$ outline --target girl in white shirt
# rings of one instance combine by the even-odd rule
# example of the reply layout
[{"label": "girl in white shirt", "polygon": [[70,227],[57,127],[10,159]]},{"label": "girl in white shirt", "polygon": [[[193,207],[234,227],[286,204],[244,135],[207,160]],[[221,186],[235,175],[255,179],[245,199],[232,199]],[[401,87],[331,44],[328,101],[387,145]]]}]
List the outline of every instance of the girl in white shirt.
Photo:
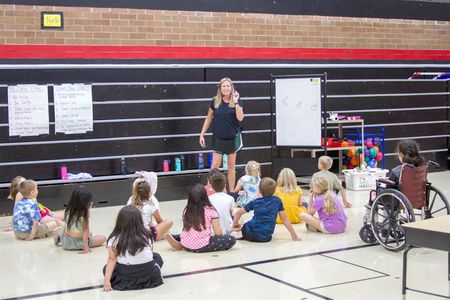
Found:
[{"label": "girl in white shirt", "polygon": [[113,290],[131,290],[147,288],[152,288],[163,284],[163,280],[160,269],[164,262],[158,253],[153,252],[153,237],[151,232],[144,227],[141,212],[136,208],[132,206],[125,206],[119,211],[114,229],[108,238],[107,243],[109,257],[106,265],[103,270],[104,276],[103,290],[106,292]]},{"label": "girl in white shirt", "polygon": [[173,221],[169,219],[164,220],[160,213],[159,204],[157,200],[154,196],[152,192],[152,188],[149,182],[143,177],[139,177],[141,178],[136,179],[133,184],[132,195],[126,204],[133,206],[137,208],[141,211],[144,227],[152,231],[155,240],[163,239],[165,235],[173,225]]}]

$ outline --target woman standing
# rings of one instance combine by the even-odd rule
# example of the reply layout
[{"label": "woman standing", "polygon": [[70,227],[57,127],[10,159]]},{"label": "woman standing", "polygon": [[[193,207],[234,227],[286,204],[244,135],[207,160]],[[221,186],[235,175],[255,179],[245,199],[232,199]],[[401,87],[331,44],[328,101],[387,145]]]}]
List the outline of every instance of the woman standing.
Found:
[{"label": "woman standing", "polygon": [[217,92],[209,107],[208,112],[201,131],[199,139],[200,145],[204,148],[206,147],[204,135],[212,123],[212,139],[213,159],[211,168],[219,168],[221,164],[223,154],[226,154],[228,158],[228,176],[229,190],[233,192],[235,185],[235,174],[236,154],[242,147],[242,139],[240,129],[240,123],[244,118],[244,113],[242,103],[240,99],[239,94],[234,88],[232,81],[228,78],[223,78],[220,82]]}]

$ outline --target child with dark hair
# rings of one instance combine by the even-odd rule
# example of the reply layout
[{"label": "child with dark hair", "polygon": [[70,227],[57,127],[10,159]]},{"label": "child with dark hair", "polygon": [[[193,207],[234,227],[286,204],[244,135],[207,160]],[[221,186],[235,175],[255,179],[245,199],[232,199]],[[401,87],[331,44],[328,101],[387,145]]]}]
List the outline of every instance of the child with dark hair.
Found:
[{"label": "child with dark hair", "polygon": [[90,248],[100,246],[104,244],[106,239],[105,235],[92,235],[89,226],[90,213],[92,205],[92,195],[90,191],[82,187],[74,188],[66,208],[64,217],[65,223],[65,227],[59,234],[54,236],[55,245],[60,245],[66,250],[80,250],[79,254],[85,254],[91,252]]},{"label": "child with dark hair", "polygon": [[[160,214],[159,205],[157,201],[153,196],[151,190],[151,186],[149,182],[143,178],[137,178],[133,184],[133,188],[132,195],[127,204],[136,207],[141,212],[143,220],[144,227],[152,231],[152,232],[156,241],[162,239],[172,226],[173,225],[173,221],[169,219],[164,220]],[[154,218],[157,224],[153,224],[153,218]]]},{"label": "child with dark hair", "polygon": [[397,146],[398,158],[401,164],[393,168],[390,173],[389,180],[391,180],[398,184],[400,176],[401,169],[403,164],[409,164],[415,167],[424,166],[425,162],[424,158],[420,155],[419,151],[419,146],[417,142],[413,140],[401,140]]},{"label": "child with dark hair", "polygon": [[211,184],[211,178],[214,174],[219,173],[220,173],[220,170],[217,168],[213,168],[208,172],[207,179],[207,184],[204,186],[208,196],[209,196],[215,193],[216,192],[213,188]]},{"label": "child with dark hair", "polygon": [[232,236],[228,235],[223,235],[219,220],[219,216],[216,210],[209,201],[207,194],[203,185],[197,183],[191,190],[188,195],[188,201],[183,213],[183,229],[181,235],[176,235],[166,234],[165,238],[175,250],[185,250],[198,253],[227,250],[231,249],[237,240]]},{"label": "child with dark hair", "polygon": [[375,199],[377,194],[379,193],[387,187],[397,189],[399,185],[400,176],[403,164],[408,164],[415,167],[419,167],[425,165],[425,159],[420,154],[419,146],[417,142],[413,140],[401,140],[397,145],[397,150],[398,158],[401,164],[396,166],[392,169],[388,178],[391,182],[382,182],[387,184],[383,186],[377,184],[377,188],[376,191],[372,191],[370,194],[368,203],[365,205],[366,209],[366,212],[364,216],[364,222],[366,223],[370,220],[371,212],[371,208]]},{"label": "child with dark hair", "polygon": [[221,227],[223,233],[226,234],[230,233],[232,222],[232,215],[234,204],[234,198],[225,192],[226,182],[226,176],[221,173],[217,173],[212,175],[210,179],[211,185],[215,192],[209,196],[209,200],[218,213]]},{"label": "child with dark hair", "polygon": [[106,265],[103,270],[104,276],[103,290],[106,292],[113,290],[133,290],[147,288],[152,288],[163,284],[163,279],[160,270],[163,264],[161,256],[157,253],[153,252],[153,243],[154,239],[152,233],[144,226],[141,213],[136,207],[130,206],[125,206],[119,211],[114,229],[108,238],[107,243],[109,257]]},{"label": "child with dark hair", "polygon": [[[260,180],[259,189],[262,195],[262,198],[258,198],[248,203],[242,208],[238,210],[234,218],[233,225],[233,230],[242,230],[243,239],[256,242],[267,242],[271,240],[275,228],[277,216],[279,216],[282,222],[291,235],[293,241],[301,240],[297,235],[292,226],[286,214],[281,199],[273,195],[277,185],[275,181],[272,178],[266,177]],[[252,210],[254,211],[254,215],[251,220],[243,224],[241,229],[238,222],[242,215]]]}]

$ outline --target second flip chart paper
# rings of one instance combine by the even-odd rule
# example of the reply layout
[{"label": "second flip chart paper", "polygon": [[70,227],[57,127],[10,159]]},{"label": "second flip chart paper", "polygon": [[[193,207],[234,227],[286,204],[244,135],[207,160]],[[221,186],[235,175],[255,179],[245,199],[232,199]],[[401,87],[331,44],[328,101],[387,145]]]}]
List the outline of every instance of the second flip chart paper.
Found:
[{"label": "second flip chart paper", "polygon": [[58,132],[68,134],[74,134],[85,133],[88,131],[93,131],[93,117],[92,94],[92,86],[80,84],[67,84],[54,87],[55,115],[55,131]]}]

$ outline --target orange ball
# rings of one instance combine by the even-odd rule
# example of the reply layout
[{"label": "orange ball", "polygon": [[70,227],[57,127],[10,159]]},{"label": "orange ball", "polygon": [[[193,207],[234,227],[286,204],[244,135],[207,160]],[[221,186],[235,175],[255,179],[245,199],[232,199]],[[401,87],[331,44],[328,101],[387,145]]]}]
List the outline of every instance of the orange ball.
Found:
[{"label": "orange ball", "polygon": [[351,149],[347,150],[347,156],[351,158],[355,156],[355,149]]}]

